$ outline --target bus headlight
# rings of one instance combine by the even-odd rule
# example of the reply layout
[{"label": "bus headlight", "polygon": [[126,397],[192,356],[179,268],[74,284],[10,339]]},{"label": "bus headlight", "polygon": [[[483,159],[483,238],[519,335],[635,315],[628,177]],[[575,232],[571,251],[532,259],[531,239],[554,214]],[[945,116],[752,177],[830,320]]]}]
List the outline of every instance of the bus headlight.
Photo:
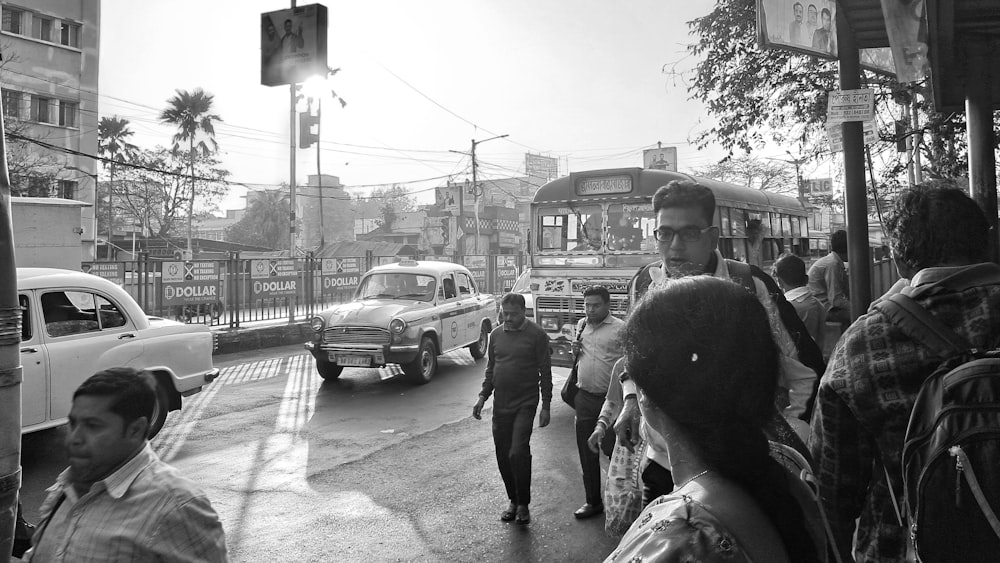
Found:
[{"label": "bus headlight", "polygon": [[541,315],[539,319],[539,323],[542,328],[547,332],[558,332],[560,329],[559,324],[558,317],[551,315]]}]

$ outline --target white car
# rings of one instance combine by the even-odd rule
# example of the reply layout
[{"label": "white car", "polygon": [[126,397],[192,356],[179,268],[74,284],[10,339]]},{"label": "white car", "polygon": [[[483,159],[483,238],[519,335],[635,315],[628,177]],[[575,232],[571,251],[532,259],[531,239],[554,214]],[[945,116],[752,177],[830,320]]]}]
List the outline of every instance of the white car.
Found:
[{"label": "white car", "polygon": [[103,369],[122,366],[150,370],[157,380],[157,400],[150,431],[151,438],[162,428],[168,411],[181,409],[182,396],[195,394],[218,376],[219,370],[212,365],[214,338],[208,327],[200,324],[184,324],[157,317],[149,317],[123,288],[95,275],[68,270],[45,268],[17,268],[17,288],[22,317],[20,353],[23,372],[22,393],[22,434],[64,424],[70,411],[73,393],[84,380]]},{"label": "white car", "polygon": [[480,292],[471,273],[462,265],[446,262],[405,260],[398,263],[374,267],[364,275],[352,301],[323,311],[311,319],[314,337],[304,345],[314,356],[318,373],[325,379],[337,379],[345,367],[382,367],[389,363],[400,364],[408,377],[418,384],[428,383],[436,372],[438,355],[467,346],[474,360],[486,355],[488,340],[497,307],[494,296]]}]

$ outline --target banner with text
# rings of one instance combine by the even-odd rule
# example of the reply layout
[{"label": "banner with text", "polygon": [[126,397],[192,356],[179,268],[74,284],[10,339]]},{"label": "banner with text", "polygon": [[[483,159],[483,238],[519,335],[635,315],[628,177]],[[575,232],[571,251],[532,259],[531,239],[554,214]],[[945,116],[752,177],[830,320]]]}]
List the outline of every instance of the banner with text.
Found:
[{"label": "banner with text", "polygon": [[497,286],[501,292],[513,287],[518,275],[517,264],[517,257],[501,255],[496,257],[496,268]]},{"label": "banner with text", "polygon": [[360,258],[354,257],[346,258],[323,258],[322,263],[322,294],[330,294],[339,291],[354,291],[358,286],[361,275]]},{"label": "banner with text", "polygon": [[218,263],[214,261],[167,261],[162,264],[161,290],[162,304],[168,306],[190,304],[207,304],[221,300]]},{"label": "banner with text", "polygon": [[294,259],[255,259],[250,261],[251,275],[251,291],[252,299],[258,300],[297,295],[297,273]]},{"label": "banner with text", "polygon": [[481,288],[486,288],[486,276],[487,256],[482,255],[463,256],[463,263],[469,270],[477,284]]},{"label": "banner with text", "polygon": [[84,262],[82,265],[82,271],[108,280],[120,285],[125,283],[125,264],[121,262]]}]

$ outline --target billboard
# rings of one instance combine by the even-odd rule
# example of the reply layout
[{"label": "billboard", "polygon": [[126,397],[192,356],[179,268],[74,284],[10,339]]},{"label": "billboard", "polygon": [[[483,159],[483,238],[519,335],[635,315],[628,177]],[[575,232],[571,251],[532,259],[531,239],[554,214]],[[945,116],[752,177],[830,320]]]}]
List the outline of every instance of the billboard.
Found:
[{"label": "billboard", "polygon": [[550,180],[558,177],[558,159],[553,157],[525,153],[525,165],[526,175]]},{"label": "billboard", "polygon": [[653,149],[647,149],[643,151],[643,168],[673,171],[677,171],[677,147],[661,147]]},{"label": "billboard", "polygon": [[838,55],[836,36],[836,18],[837,4],[835,0],[757,0],[757,20],[758,42],[762,48],[782,49],[835,60]]},{"label": "billboard", "polygon": [[261,14],[261,85],[272,86],[303,82],[312,75],[326,76],[328,72],[327,61],[327,8],[319,4],[311,4]]},{"label": "billboard", "polygon": [[804,182],[803,191],[805,196],[831,196],[833,193],[832,178],[816,178],[814,179],[805,179]]},{"label": "billboard", "polygon": [[456,184],[449,183],[446,187],[437,187],[435,193],[437,206],[443,210],[449,212],[453,215],[459,215],[459,208],[461,200],[461,187]]}]

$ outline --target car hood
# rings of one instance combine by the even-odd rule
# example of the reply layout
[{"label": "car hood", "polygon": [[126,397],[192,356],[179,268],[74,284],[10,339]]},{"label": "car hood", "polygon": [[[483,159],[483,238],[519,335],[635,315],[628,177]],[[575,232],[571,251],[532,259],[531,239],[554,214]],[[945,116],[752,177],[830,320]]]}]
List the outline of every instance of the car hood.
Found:
[{"label": "car hood", "polygon": [[337,325],[368,326],[387,327],[393,317],[402,317],[409,321],[419,316],[431,307],[431,303],[405,300],[393,300],[369,299],[340,305],[322,313],[327,320],[327,326]]}]

